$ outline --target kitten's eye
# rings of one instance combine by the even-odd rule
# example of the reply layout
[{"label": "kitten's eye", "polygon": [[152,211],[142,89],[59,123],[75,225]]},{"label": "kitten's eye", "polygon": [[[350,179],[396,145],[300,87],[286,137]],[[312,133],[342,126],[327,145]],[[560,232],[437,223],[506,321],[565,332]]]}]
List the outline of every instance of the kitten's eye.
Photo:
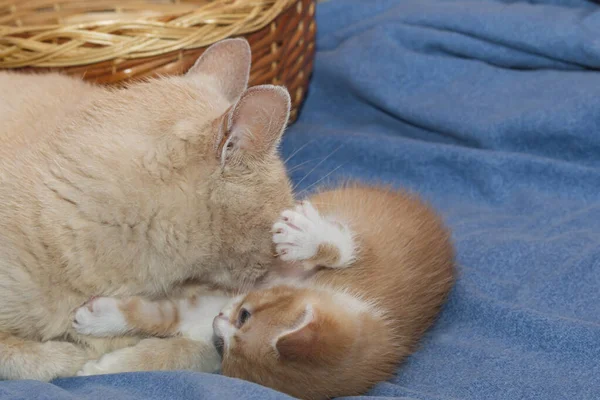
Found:
[{"label": "kitten's eye", "polygon": [[251,314],[247,309],[243,308],[240,311],[238,318],[237,324],[239,328],[246,323],[246,322],[251,316]]}]

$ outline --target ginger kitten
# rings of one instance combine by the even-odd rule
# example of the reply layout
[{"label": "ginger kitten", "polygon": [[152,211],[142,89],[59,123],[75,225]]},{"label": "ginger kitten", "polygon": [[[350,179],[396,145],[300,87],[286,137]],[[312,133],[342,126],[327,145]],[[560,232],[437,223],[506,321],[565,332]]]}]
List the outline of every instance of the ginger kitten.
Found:
[{"label": "ginger kitten", "polygon": [[[454,282],[454,254],[449,233],[435,213],[414,196],[386,189],[356,185],[318,193],[292,210],[284,211],[273,227],[273,240],[280,258],[285,262],[282,273],[274,273],[267,288],[258,289],[230,300],[222,293],[171,301],[154,302],[139,298],[122,299],[96,298],[77,311],[75,325],[78,332],[99,336],[122,335],[132,333],[164,336],[179,335],[204,341],[208,361],[200,370],[206,372],[217,370],[216,350],[209,350],[212,331],[207,317],[228,302],[212,322],[215,335],[223,341],[222,374],[249,380],[304,399],[318,399],[362,394],[376,383],[392,376],[400,362],[415,349],[417,342],[434,320]],[[81,375],[144,369],[164,369],[176,363],[172,354],[151,355],[151,348],[144,359],[131,357],[124,349],[87,363]]]},{"label": "ginger kitten", "polygon": [[[248,42],[238,39],[221,41],[208,49],[185,76],[163,78],[136,83],[120,90],[90,85],[79,80],[55,74],[33,75],[0,72],[0,265],[0,379],[48,379],[75,374],[88,359],[136,342],[135,338],[93,338],[78,334],[71,325],[72,311],[93,295],[163,297],[194,280],[225,288],[245,288],[267,273],[273,260],[270,226],[280,213],[294,204],[291,189],[277,146],[289,116],[290,100],[286,89],[268,85],[247,89],[251,57]],[[199,343],[173,338],[149,342],[156,348],[197,348]]]}]

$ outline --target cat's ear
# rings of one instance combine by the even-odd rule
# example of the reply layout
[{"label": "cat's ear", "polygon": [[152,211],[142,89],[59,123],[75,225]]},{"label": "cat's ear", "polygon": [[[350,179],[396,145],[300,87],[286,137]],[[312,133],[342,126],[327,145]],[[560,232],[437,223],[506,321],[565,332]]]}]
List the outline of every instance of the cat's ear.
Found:
[{"label": "cat's ear", "polygon": [[224,95],[230,102],[236,101],[248,85],[249,76],[251,61],[251,50],[248,42],[244,39],[237,39],[228,39],[220,41],[212,45],[201,55],[193,66],[187,71],[187,76],[193,77],[199,74],[210,76],[215,79],[217,84]]},{"label": "cat's ear", "polygon": [[289,360],[309,360],[315,356],[315,352],[318,351],[317,341],[318,341],[317,323],[315,311],[311,305],[307,305],[303,315],[297,325],[291,330],[285,332],[277,338],[275,346],[280,357]]},{"label": "cat's ear", "polygon": [[224,131],[219,137],[218,154],[223,164],[230,158],[245,158],[258,159],[268,154],[275,152],[288,121],[291,102],[289,94],[284,87],[270,85],[254,86],[245,91],[235,106],[229,110],[226,116]]}]

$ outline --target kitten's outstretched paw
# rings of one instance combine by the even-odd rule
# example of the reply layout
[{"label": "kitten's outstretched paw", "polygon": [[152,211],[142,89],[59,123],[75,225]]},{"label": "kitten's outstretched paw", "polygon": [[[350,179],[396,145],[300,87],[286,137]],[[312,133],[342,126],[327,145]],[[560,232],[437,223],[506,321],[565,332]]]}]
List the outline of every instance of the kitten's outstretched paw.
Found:
[{"label": "kitten's outstretched paw", "polygon": [[279,257],[284,261],[302,261],[307,260],[315,256],[320,242],[319,227],[321,219],[318,213],[309,202],[304,202],[296,206],[296,210],[287,210],[282,213],[280,219],[273,226],[273,241],[276,246],[276,251]]},{"label": "kitten's outstretched paw", "polygon": [[127,324],[123,314],[120,309],[118,300],[110,297],[94,297],[76,310],[73,326],[78,333],[85,335],[97,336],[102,337],[113,336],[125,333],[127,330]]},{"label": "kitten's outstretched paw", "polygon": [[334,268],[349,266],[354,260],[355,254],[354,241],[351,233],[347,227],[332,220],[322,217],[309,201],[303,201],[293,210],[287,210],[282,213],[280,219],[273,227],[273,241],[276,247],[276,251],[281,260],[288,262],[301,261],[310,261],[311,266],[319,265]]}]

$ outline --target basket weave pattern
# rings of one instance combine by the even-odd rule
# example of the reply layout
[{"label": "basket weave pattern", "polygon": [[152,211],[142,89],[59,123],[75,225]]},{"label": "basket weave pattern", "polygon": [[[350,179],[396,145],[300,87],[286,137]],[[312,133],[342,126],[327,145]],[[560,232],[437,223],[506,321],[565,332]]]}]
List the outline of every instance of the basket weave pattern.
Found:
[{"label": "basket weave pattern", "polygon": [[121,84],[129,81],[162,75],[178,75],[184,73],[209,45],[227,37],[245,37],[251,45],[253,62],[250,80],[251,85],[270,83],[286,85],[292,97],[292,121],[296,118],[299,107],[304,97],[312,67],[316,27],[314,17],[316,0],[56,0],[0,0],[0,67],[30,71],[57,70],[101,84]]}]

